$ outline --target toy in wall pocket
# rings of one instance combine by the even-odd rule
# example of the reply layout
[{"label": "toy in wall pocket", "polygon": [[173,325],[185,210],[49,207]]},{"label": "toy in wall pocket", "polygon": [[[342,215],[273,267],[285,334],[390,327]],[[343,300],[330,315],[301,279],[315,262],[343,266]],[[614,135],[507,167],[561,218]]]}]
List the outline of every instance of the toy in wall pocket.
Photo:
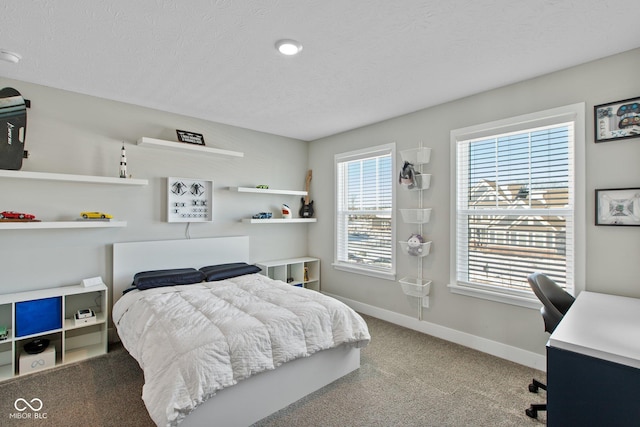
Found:
[{"label": "toy in wall pocket", "polygon": [[417,185],[416,180],[416,176],[421,173],[415,171],[413,164],[407,161],[405,161],[399,176],[399,184],[407,186],[408,189],[412,189]]},{"label": "toy in wall pocket", "polygon": [[10,88],[2,88],[0,94],[0,169],[13,170],[19,170],[22,166],[22,161],[25,155],[24,146],[26,134],[27,118],[27,102],[16,89]]},{"label": "toy in wall pocket", "polygon": [[422,254],[423,248],[422,244],[424,243],[424,239],[421,235],[417,234],[412,234],[407,241],[408,254],[414,256],[419,256]]}]

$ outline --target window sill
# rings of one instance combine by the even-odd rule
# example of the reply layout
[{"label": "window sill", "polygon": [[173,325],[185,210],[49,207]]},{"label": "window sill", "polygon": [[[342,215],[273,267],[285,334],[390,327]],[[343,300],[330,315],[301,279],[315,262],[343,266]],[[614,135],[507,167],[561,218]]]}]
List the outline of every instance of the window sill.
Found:
[{"label": "window sill", "polygon": [[542,305],[538,299],[534,296],[530,297],[523,295],[512,295],[485,289],[474,288],[469,286],[463,286],[456,284],[449,284],[448,287],[452,293],[478,298],[527,308],[539,310]]},{"label": "window sill", "polygon": [[380,271],[376,271],[368,269],[355,266],[348,265],[337,263],[332,263],[334,269],[348,272],[358,274],[389,280],[396,281],[396,273],[389,273]]}]

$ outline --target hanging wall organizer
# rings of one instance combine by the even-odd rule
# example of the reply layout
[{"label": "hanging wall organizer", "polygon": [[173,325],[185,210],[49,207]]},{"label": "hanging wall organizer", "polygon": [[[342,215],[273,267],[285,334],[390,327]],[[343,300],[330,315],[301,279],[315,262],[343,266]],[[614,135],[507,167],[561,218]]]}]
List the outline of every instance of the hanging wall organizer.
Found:
[{"label": "hanging wall organizer", "polygon": [[[416,276],[409,276],[398,280],[405,294],[414,297],[420,298],[419,319],[422,320],[422,307],[429,308],[429,296],[431,281],[423,277],[423,260],[431,251],[432,242],[425,239],[423,233],[423,225],[429,222],[432,209],[423,207],[423,190],[429,189],[432,175],[423,173],[423,165],[428,164],[430,160],[431,148],[423,147],[421,143],[419,148],[400,151],[403,163],[403,173],[399,179],[401,188],[417,193],[417,208],[400,209],[404,223],[415,224],[415,230],[407,240],[399,242],[402,251],[405,255],[415,258],[417,263]],[[407,166],[407,162],[412,166]]]}]

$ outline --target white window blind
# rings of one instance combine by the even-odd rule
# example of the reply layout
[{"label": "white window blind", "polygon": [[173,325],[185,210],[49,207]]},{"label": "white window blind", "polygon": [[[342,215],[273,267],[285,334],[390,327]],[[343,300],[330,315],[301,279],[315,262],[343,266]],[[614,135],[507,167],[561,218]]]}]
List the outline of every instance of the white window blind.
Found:
[{"label": "white window blind", "polygon": [[456,223],[454,237],[455,253],[454,288],[466,287],[496,294],[510,295],[517,298],[532,294],[526,277],[533,272],[543,272],[573,294],[575,275],[575,122],[567,114],[499,127],[493,126],[467,133],[452,134],[452,140],[455,144],[455,205]]},{"label": "white window blind", "polygon": [[336,155],[336,229],[335,266],[367,274],[379,275],[383,277],[395,274],[394,228],[393,219],[394,190],[393,169],[394,143],[365,150]]}]

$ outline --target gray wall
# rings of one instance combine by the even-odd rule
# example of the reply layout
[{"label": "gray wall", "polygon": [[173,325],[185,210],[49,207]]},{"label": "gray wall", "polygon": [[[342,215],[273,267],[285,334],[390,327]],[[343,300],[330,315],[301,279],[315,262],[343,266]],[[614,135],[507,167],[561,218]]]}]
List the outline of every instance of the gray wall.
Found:
[{"label": "gray wall", "polygon": [[[431,254],[424,260],[424,276],[433,280],[429,308],[423,311],[423,321],[542,355],[548,335],[544,333],[540,314],[534,310],[453,294],[448,291],[450,254],[450,130],[575,103],[586,102],[586,237],[586,290],[640,297],[640,227],[594,227],[594,188],[640,187],[640,139],[594,144],[593,133],[593,105],[640,96],[640,83],[636,77],[640,66],[640,49],[622,54],[520,83],[504,87],[313,142],[310,147],[310,164],[316,184],[312,193],[319,218],[330,218],[334,208],[333,171],[333,154],[394,141],[398,151],[417,147],[420,142],[432,149],[430,164],[424,167],[424,172],[433,174],[431,188],[424,191],[424,206],[433,208],[431,220],[424,228],[424,234],[433,242]],[[333,235],[333,221],[322,220],[309,228],[310,253],[322,259],[322,286],[324,291],[372,306],[382,312],[418,317],[418,300],[404,295],[398,283],[339,271],[332,268],[333,242],[325,236]],[[398,255],[398,278],[416,274],[416,265],[406,257]],[[415,196],[398,190],[397,207],[416,207]],[[410,234],[412,228],[398,221],[397,238]]]},{"label": "gray wall", "polygon": [[[257,261],[298,256],[307,252],[307,224],[242,224],[240,219],[265,210],[277,212],[284,201],[297,211],[300,205],[299,197],[246,194],[227,191],[228,186],[253,186],[266,183],[274,189],[304,190],[308,153],[308,143],[272,135],[181,116],[17,81],[0,78],[0,87],[14,87],[33,103],[29,110],[26,146],[32,156],[23,162],[23,171],[47,172],[118,177],[122,141],[127,149],[128,171],[135,178],[149,179],[149,185],[141,187],[0,178],[0,209],[34,213],[42,220],[74,220],[82,210],[105,211],[128,223],[127,228],[30,230],[0,230],[0,293],[4,293],[74,284],[87,277],[102,276],[110,285],[111,271],[111,244],[115,242],[185,238],[186,223],[164,223],[166,208],[165,177],[171,176],[214,180],[214,221],[210,223],[193,223],[188,231],[192,238],[232,235],[250,235],[251,261]],[[244,152],[245,158],[225,158],[163,150],[138,146],[134,143],[142,136],[176,141],[175,128],[202,133],[208,146]]]},{"label": "gray wall", "polygon": [[[424,259],[425,276],[433,280],[430,308],[424,310],[424,321],[480,338],[543,355],[546,338],[538,311],[452,294],[446,289],[449,279],[450,175],[449,134],[452,129],[584,101],[587,109],[586,186],[586,265],[587,290],[640,297],[640,228],[593,227],[594,189],[640,186],[640,139],[593,144],[593,105],[640,96],[640,84],[636,77],[640,64],[640,49],[528,81],[501,88],[310,143],[290,139],[1,78],[1,87],[15,87],[31,100],[26,148],[32,153],[22,169],[30,171],[117,176],[121,142],[126,141],[129,172],[136,178],[150,179],[147,187],[128,187],[77,183],[0,179],[0,209],[33,212],[45,221],[74,218],[81,210],[103,210],[129,222],[124,229],[3,230],[0,234],[0,293],[73,284],[86,277],[101,275],[110,284],[111,270],[110,245],[115,242],[185,238],[185,224],[164,223],[164,177],[172,176],[214,179],[214,223],[191,225],[190,234],[192,238],[226,235],[250,235],[252,262],[308,254],[322,259],[322,290],[400,316],[417,317],[418,300],[403,294],[398,283],[334,270],[330,265],[333,259],[334,199],[333,154],[396,141],[398,151],[416,147],[420,141],[433,149],[430,163],[424,171],[433,174],[431,189],[424,191],[424,205],[435,209],[423,232],[434,242],[431,254]],[[277,210],[281,202],[290,202],[297,211],[299,198],[231,193],[225,187],[266,183],[278,189],[303,189],[307,167],[314,169],[310,195],[315,201],[317,224],[246,225],[238,220],[261,210]],[[209,146],[245,152],[244,159],[229,159],[137,147],[134,141],[143,136],[173,140],[176,128],[203,133]],[[407,257],[398,256],[398,278],[414,274],[415,266]],[[414,207],[415,199],[407,192],[398,192],[398,207]],[[398,237],[408,235],[411,227],[398,223]]]}]

